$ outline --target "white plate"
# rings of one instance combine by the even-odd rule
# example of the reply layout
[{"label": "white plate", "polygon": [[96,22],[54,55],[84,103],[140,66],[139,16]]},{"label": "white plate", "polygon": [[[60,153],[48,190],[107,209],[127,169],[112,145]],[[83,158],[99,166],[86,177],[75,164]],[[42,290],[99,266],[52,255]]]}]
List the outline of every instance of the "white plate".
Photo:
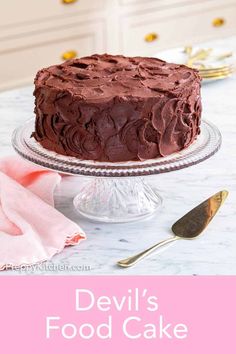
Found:
[{"label": "white plate", "polygon": [[[226,58],[222,60],[217,60],[215,59],[216,57],[225,53],[232,52],[229,50],[225,50],[214,48],[208,58],[202,62],[212,69],[215,69],[222,66],[226,66],[231,67],[235,69],[236,63],[236,57],[235,53],[230,57]],[[154,57],[164,60],[171,63],[181,64],[185,64],[186,66],[187,56],[184,52],[184,47],[179,47],[181,48],[177,48],[171,49],[157,53]],[[225,77],[221,77],[203,78],[202,82],[211,82],[226,78],[232,75],[231,73],[230,75],[229,75]],[[197,52],[200,49],[208,49],[208,47],[199,47],[195,46],[197,47],[193,47],[193,53]]]}]

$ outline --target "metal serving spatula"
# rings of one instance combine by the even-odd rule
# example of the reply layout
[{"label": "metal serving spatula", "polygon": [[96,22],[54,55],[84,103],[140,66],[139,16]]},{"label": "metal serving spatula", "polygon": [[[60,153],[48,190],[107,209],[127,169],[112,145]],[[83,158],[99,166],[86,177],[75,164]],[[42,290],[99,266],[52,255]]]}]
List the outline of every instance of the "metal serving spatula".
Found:
[{"label": "metal serving spatula", "polygon": [[180,239],[193,239],[200,235],[210,222],[213,218],[221,206],[224,202],[228,195],[228,191],[224,190],[219,192],[212,196],[208,199],[203,202],[186,214],[176,222],[172,225],[172,230],[175,236],[162,241],[158,243],[144,251],[134,256],[118,261],[117,264],[122,267],[129,267],[134,265],[141,260],[160,247],[165,245],[171,242],[176,241]]}]

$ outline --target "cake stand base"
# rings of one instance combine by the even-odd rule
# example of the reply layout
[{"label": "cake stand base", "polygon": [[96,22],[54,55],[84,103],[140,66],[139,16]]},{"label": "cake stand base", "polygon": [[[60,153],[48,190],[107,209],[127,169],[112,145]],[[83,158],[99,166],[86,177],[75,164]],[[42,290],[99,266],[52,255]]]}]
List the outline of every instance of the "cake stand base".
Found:
[{"label": "cake stand base", "polygon": [[74,199],[74,207],[78,213],[91,220],[102,222],[111,222],[113,223],[137,221],[147,217],[154,213],[162,203],[162,199],[155,188],[151,186],[141,177],[134,177],[132,178],[94,178],[84,186],[79,194]]}]

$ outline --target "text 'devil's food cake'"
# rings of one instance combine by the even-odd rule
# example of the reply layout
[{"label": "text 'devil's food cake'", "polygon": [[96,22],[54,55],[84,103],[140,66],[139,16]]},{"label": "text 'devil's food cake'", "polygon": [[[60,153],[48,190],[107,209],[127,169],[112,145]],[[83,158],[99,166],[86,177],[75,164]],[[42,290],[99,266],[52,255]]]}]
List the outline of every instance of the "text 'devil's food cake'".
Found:
[{"label": "text 'devil's food cake'", "polygon": [[105,54],[91,56],[68,61],[63,64],[49,67],[38,72],[35,81],[35,107],[36,119],[34,137],[45,148],[67,156],[73,156],[81,159],[113,162],[150,159],[168,155],[181,150],[189,146],[200,132],[201,101],[200,96],[200,77],[196,71],[183,65],[170,64],[155,58],[113,56]]}]

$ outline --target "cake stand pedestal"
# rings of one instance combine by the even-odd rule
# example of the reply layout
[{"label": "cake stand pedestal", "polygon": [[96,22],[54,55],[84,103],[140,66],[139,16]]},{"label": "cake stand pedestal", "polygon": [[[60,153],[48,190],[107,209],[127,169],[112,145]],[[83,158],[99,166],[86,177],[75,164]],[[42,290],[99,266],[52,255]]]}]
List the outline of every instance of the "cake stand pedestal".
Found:
[{"label": "cake stand pedestal", "polygon": [[14,148],[19,155],[33,163],[58,172],[81,177],[90,177],[90,181],[85,184],[81,189],[80,193],[74,198],[74,204],[75,208],[79,213],[88,218],[95,221],[106,222],[126,222],[139,220],[149,216],[156,211],[161,204],[162,199],[155,187],[151,186],[148,182],[148,176],[172,171],[184,168],[198,163],[205,160],[217,152],[221,144],[221,135],[218,129],[213,124],[206,121],[202,121],[201,130],[201,134],[191,146],[180,152],[166,157],[138,162],[134,161],[118,163],[104,163],[77,159],[77,158],[63,156],[45,149],[33,138],[31,138],[31,134],[34,129],[34,120],[30,120],[14,131],[12,139],[12,144]]},{"label": "cake stand pedestal", "polygon": [[116,178],[110,177],[105,179],[97,177],[85,185],[80,192],[74,199],[74,204],[75,208],[79,213],[88,218],[93,220],[105,222],[125,222],[138,220],[146,217],[152,214],[160,206],[162,199],[155,188],[149,185],[145,179],[141,177],[125,178]]}]

